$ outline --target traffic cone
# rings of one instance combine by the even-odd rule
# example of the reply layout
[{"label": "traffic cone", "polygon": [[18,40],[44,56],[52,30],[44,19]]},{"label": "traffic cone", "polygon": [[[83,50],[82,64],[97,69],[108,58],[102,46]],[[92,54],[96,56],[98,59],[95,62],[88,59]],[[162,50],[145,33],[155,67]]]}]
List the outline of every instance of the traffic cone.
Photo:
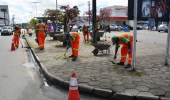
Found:
[{"label": "traffic cone", "polygon": [[70,83],[68,96],[68,100],[80,100],[80,97],[78,89],[77,80],[76,75],[74,72],[71,77]]},{"label": "traffic cone", "polygon": [[15,47],[13,39],[12,38],[11,50],[12,51],[16,50],[15,49]]}]

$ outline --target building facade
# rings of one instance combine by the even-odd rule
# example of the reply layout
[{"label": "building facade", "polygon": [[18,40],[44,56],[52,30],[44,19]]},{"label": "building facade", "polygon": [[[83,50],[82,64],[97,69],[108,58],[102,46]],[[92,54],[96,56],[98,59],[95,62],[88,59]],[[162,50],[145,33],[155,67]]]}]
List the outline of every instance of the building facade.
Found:
[{"label": "building facade", "polygon": [[[111,9],[112,13],[110,20],[111,19],[110,21],[105,21],[104,24],[107,25],[114,24],[119,25],[123,25],[123,23],[128,24],[129,24],[127,13],[128,7],[127,6],[123,6],[113,5],[115,6],[111,6],[105,7],[105,8],[110,9]],[[103,8],[101,8],[101,9],[105,9]]]},{"label": "building facade", "polygon": [[9,25],[10,22],[9,13],[8,5],[0,5],[0,26]]}]

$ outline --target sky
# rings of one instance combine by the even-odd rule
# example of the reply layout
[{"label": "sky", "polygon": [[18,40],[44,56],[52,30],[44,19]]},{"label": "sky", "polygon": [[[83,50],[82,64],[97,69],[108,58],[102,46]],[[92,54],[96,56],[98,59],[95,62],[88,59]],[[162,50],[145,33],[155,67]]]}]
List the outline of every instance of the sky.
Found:
[{"label": "sky", "polygon": [[[77,6],[81,12],[80,11],[80,16],[84,14],[83,13],[89,9],[88,5],[88,1],[90,1],[90,9],[92,9],[92,0],[0,0],[1,4],[0,5],[8,5],[9,12],[10,18],[11,21],[14,14],[15,22],[16,23],[20,23],[29,22],[31,18],[36,17],[42,17],[43,12],[44,14],[45,9],[56,9],[56,1],[57,3],[58,10],[61,5],[69,5],[70,7]],[[127,6],[128,4],[128,0],[96,0],[97,11],[98,10],[104,7],[116,5]],[[37,3],[32,3],[34,2],[39,2]]]}]

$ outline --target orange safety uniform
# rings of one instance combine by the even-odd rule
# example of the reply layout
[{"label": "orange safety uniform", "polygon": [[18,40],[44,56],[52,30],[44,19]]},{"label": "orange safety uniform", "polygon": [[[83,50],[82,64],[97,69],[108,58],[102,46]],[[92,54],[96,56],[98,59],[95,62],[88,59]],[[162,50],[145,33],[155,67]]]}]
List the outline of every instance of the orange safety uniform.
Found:
[{"label": "orange safety uniform", "polygon": [[14,41],[15,47],[17,47],[18,49],[19,45],[19,39],[21,31],[20,30],[17,26],[14,31],[13,39]]},{"label": "orange safety uniform", "polygon": [[36,27],[36,33],[38,34],[36,34],[38,41],[39,48],[40,50],[44,49],[44,45],[46,34],[46,26],[44,24],[40,23],[38,23]]},{"label": "orange safety uniform", "polygon": [[83,32],[84,38],[85,43],[87,41],[89,41],[89,36],[88,27],[87,26],[83,26],[83,30],[82,28]]},{"label": "orange safety uniform", "polygon": [[[77,32],[70,32],[69,40],[71,44],[72,50],[72,55],[77,57],[78,56],[78,52],[80,41],[80,34]],[[68,40],[65,38],[67,38],[66,34],[63,34],[63,38],[64,37],[63,39],[66,39],[66,41]]]},{"label": "orange safety uniform", "polygon": [[[126,60],[126,58],[127,54],[128,54],[128,64],[131,64],[132,58],[132,50],[133,46],[132,48],[133,44],[133,35],[124,33],[122,34],[121,34],[117,36],[119,41],[118,40],[118,44],[115,45],[119,47],[119,43],[120,44],[122,45],[121,52],[121,58],[120,62],[125,62]],[[128,48],[128,42],[130,42],[131,48],[130,49],[131,53],[129,55],[127,52]]]},{"label": "orange safety uniform", "polygon": [[70,36],[71,34],[70,40],[72,48],[72,55],[74,56],[78,56],[78,52],[80,41],[80,34],[77,32],[70,32]]}]

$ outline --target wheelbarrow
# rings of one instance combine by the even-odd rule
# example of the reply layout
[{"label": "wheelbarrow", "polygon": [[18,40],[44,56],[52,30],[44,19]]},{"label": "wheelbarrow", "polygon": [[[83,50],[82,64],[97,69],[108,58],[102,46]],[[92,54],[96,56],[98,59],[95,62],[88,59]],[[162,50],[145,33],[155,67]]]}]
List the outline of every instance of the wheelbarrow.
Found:
[{"label": "wheelbarrow", "polygon": [[92,43],[92,45],[96,48],[91,52],[96,56],[99,52],[100,50],[103,54],[103,50],[106,50],[106,55],[108,50],[109,52],[110,50],[111,45],[109,44],[104,44]]}]

